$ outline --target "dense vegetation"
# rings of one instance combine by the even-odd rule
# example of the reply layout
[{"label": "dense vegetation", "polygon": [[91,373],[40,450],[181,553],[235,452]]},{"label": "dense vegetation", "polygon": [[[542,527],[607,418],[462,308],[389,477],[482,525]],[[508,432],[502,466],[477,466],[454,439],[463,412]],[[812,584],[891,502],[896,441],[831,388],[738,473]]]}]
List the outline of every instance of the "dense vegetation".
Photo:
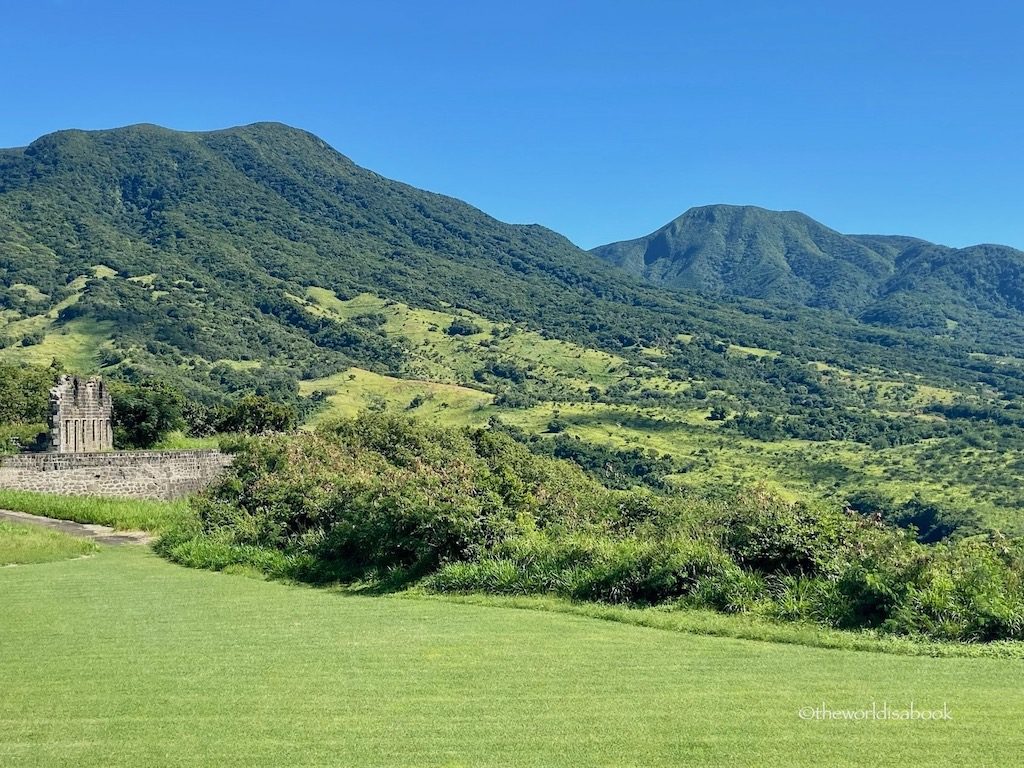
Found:
[{"label": "dense vegetation", "polygon": [[44,444],[48,427],[49,409],[49,393],[61,371],[59,364],[49,367],[0,365],[0,454],[24,448],[37,448]]},{"label": "dense vegetation", "polygon": [[984,245],[957,250],[910,237],[841,235],[799,212],[777,212],[749,206],[713,205],[692,209],[648,236],[598,247],[593,252],[606,260],[656,283],[718,295],[752,297],[780,303],[836,309],[873,324],[963,339],[998,341],[1000,332],[1010,327],[1018,336],[1024,304],[1024,252],[1006,246]]},{"label": "dense vegetation", "polygon": [[[497,416],[537,453],[572,459],[609,486],[664,488],[761,479],[799,493],[842,500],[856,491],[880,491],[900,506],[915,497],[957,519],[972,515],[1010,531],[1024,530],[1019,472],[1024,465],[1024,336],[1016,290],[1016,254],[994,246],[953,253],[911,238],[842,236],[802,216],[713,206],[676,221],[661,242],[669,259],[679,243],[692,244],[701,279],[691,285],[715,297],[657,287],[627,274],[543,227],[506,225],[457,200],[411,188],[361,168],[308,133],[273,123],[192,135],[144,125],[104,132],[62,131],[0,155],[0,362],[46,368],[54,357],[70,372],[100,372],[118,384],[118,446],[158,445],[165,435],[271,431],[319,418],[333,407],[403,410],[455,424],[484,425]],[[42,421],[27,414],[11,421],[0,412],[4,450],[32,445]]]},{"label": "dense vegetation", "polygon": [[834,505],[787,502],[761,488],[698,495],[609,490],[564,461],[539,457],[499,430],[449,430],[386,414],[369,414],[323,427],[318,433],[246,439],[237,444],[234,470],[197,502],[197,520],[163,539],[161,550],[179,562],[215,568],[244,563],[280,576],[312,580],[376,579],[393,585],[419,579],[432,590],[559,595],[573,599],[644,605],[669,603],[886,632],[965,641],[1024,639],[1024,545],[993,533],[922,545],[903,529]]}]

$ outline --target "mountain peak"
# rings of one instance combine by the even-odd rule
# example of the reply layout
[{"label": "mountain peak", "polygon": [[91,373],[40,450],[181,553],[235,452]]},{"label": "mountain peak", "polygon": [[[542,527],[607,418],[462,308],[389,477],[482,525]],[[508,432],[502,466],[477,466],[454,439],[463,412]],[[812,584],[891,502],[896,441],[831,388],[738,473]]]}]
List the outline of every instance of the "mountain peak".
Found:
[{"label": "mountain peak", "polygon": [[715,294],[743,296],[850,310],[851,286],[855,296],[864,293],[872,283],[892,272],[892,260],[863,244],[851,240],[798,211],[775,211],[755,206],[716,204],[691,208],[655,232],[635,240],[614,243],[594,249],[593,253],[634,273],[663,284]]},{"label": "mountain peak", "polygon": [[[873,322],[941,331],[962,312],[982,308],[998,312],[1024,310],[1024,253],[1002,245],[979,245],[956,249],[901,235],[844,235],[797,211],[775,211],[753,206],[716,204],[692,208],[648,236],[598,247],[591,251],[605,260],[656,283],[715,295],[744,297],[842,310]],[[938,303],[948,308],[938,312]]]}]

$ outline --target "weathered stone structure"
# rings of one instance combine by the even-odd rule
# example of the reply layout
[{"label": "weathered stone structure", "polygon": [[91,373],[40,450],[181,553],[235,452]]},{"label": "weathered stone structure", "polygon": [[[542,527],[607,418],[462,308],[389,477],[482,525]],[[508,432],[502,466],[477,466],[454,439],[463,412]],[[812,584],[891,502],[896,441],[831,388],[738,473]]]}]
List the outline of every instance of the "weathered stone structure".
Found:
[{"label": "weathered stone structure", "polygon": [[62,375],[50,394],[50,451],[58,453],[87,453],[113,450],[112,416],[112,400],[108,390],[101,379]]},{"label": "weathered stone structure", "polygon": [[57,494],[168,499],[184,496],[203,489],[219,476],[231,463],[231,457],[218,451],[109,451],[100,453],[47,453],[25,454],[0,457],[0,487]]},{"label": "weathered stone structure", "polygon": [[113,451],[112,400],[108,389],[100,379],[62,375],[50,394],[50,433],[48,450],[43,453],[29,453],[0,457],[0,488],[72,495],[168,499],[189,495],[208,486],[231,464],[231,457],[214,450],[182,451]]}]

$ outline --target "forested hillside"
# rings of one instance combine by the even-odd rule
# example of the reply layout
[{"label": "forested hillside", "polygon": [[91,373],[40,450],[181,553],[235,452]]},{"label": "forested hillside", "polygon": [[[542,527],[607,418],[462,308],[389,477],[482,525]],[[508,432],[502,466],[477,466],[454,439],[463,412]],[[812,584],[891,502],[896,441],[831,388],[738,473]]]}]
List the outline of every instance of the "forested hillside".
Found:
[{"label": "forested hillside", "polygon": [[997,342],[1002,332],[1009,329],[1017,345],[1024,309],[1024,252],[1006,246],[981,245],[957,250],[906,236],[843,235],[798,212],[771,211],[750,206],[713,205],[692,209],[648,236],[598,247],[592,253],[658,285],[695,290],[705,294],[763,299],[774,303],[836,309],[868,323],[923,332],[974,343]]},{"label": "forested hillside", "polygon": [[[720,239],[694,253],[690,270],[705,293],[652,285],[542,227],[505,224],[458,200],[412,188],[359,167],[311,134],[278,124],[259,124],[209,133],[182,133],[147,125],[99,132],[64,131],[0,155],[0,362],[94,372],[144,388],[159,380],[185,393],[180,402],[204,404],[172,421],[196,435],[230,422],[245,396],[266,395],[311,422],[361,410],[401,410],[443,422],[501,428],[537,452],[569,458],[616,487],[768,481],[791,493],[850,497],[867,488],[931,517],[968,512],[1005,526],[1020,525],[1017,471],[1024,463],[1024,344],[1012,255],[997,247],[975,248],[975,272],[963,270],[962,254],[908,238],[841,236],[799,214],[745,213],[722,230],[723,211],[703,208],[703,233]],[[681,223],[661,240],[667,260],[688,229]],[[619,262],[634,270],[649,257],[623,245]],[[739,252],[730,245],[734,232],[752,232]],[[925,294],[936,321],[918,322]]]}]

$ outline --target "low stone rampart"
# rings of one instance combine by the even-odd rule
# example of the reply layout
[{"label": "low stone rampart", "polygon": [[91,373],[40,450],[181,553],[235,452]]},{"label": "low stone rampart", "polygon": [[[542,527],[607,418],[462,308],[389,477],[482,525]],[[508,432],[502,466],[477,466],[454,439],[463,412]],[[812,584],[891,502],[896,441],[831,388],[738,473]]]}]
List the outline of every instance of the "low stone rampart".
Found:
[{"label": "low stone rampart", "polygon": [[85,495],[138,498],[173,499],[202,490],[215,480],[231,463],[231,457],[216,450],[199,451],[125,451],[82,453],[47,453],[25,454],[0,457],[0,488],[24,490],[71,495]]}]

